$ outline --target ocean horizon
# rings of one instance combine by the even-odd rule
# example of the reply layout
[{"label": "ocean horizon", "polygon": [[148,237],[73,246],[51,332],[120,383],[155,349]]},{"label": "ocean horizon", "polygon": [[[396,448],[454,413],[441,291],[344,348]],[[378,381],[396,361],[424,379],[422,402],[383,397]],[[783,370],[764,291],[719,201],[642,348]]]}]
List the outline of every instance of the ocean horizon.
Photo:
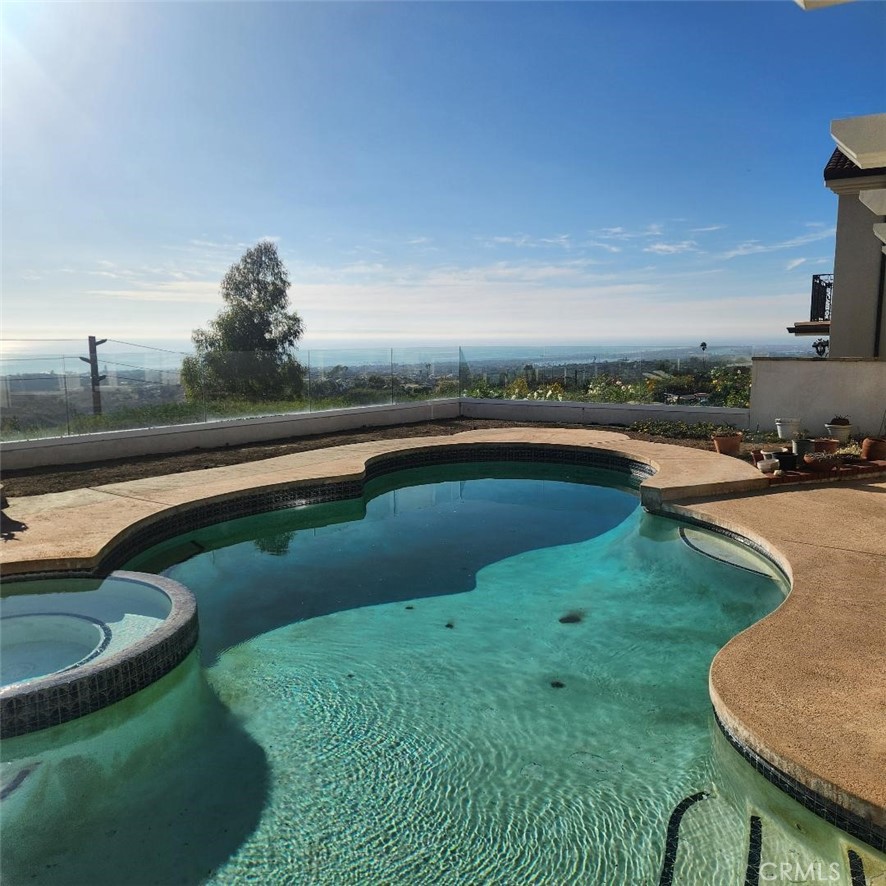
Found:
[{"label": "ocean horizon", "polygon": [[[699,343],[602,341],[594,343],[461,342],[428,340],[423,343],[404,343],[346,339],[322,341],[307,339],[296,349],[302,363],[315,367],[401,364],[458,360],[460,355],[469,362],[520,360],[542,364],[551,362],[592,363],[616,360],[653,360],[698,357],[732,357],[748,359],[754,356],[810,356],[808,343],[794,341],[729,343],[709,342],[704,352]],[[86,337],[66,339],[0,339],[0,375],[41,373],[78,374],[88,371],[88,365],[80,359],[89,355]],[[99,365],[152,369],[178,368],[183,356],[194,352],[189,339],[170,339],[116,340],[110,338],[98,348]]]}]

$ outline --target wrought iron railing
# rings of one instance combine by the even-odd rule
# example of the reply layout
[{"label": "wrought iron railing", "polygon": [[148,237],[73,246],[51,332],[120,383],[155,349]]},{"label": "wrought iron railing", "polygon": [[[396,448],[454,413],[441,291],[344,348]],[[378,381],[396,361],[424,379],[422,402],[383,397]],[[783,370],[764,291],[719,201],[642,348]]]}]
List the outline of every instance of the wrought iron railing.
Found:
[{"label": "wrought iron railing", "polygon": [[812,283],[810,317],[810,321],[829,321],[831,317],[831,309],[834,274],[813,275]]}]

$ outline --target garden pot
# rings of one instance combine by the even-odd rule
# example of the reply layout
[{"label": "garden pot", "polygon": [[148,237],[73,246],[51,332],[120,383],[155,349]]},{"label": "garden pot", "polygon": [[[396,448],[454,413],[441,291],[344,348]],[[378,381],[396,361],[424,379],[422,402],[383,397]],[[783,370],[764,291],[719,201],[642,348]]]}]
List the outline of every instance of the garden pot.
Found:
[{"label": "garden pot", "polygon": [[763,457],[757,464],[758,469],[763,473],[767,474],[772,473],[777,469],[779,469],[779,463],[774,453],[763,453]]},{"label": "garden pot", "polygon": [[852,429],[852,425],[843,425],[825,424],[825,426],[829,436],[836,439],[839,443],[844,444],[848,443]]},{"label": "garden pot", "polygon": [[811,439],[804,439],[795,439],[792,443],[792,449],[794,454],[800,458],[804,455],[814,451],[814,441]]},{"label": "garden pot", "polygon": [[776,418],[776,428],[779,439],[786,440],[794,439],[798,436],[800,429],[800,419],[786,419]]},{"label": "garden pot", "polygon": [[739,456],[741,449],[742,434],[734,434],[736,435],[724,436],[713,435],[712,439],[716,452],[724,455]]},{"label": "garden pot", "polygon": [[789,471],[796,470],[797,464],[797,455],[792,452],[778,452],[774,454],[778,462],[780,470]]},{"label": "garden pot", "polygon": [[818,459],[811,454],[804,456],[804,463],[807,469],[817,472],[828,472],[832,471],[837,467],[839,463],[838,459],[834,458]]},{"label": "garden pot", "polygon": [[818,452],[835,453],[840,445],[839,441],[834,438],[818,438],[813,441],[814,445],[814,452]]},{"label": "garden pot", "polygon": [[861,448],[861,458],[868,460],[886,460],[886,438],[880,438],[868,437],[863,440]]}]

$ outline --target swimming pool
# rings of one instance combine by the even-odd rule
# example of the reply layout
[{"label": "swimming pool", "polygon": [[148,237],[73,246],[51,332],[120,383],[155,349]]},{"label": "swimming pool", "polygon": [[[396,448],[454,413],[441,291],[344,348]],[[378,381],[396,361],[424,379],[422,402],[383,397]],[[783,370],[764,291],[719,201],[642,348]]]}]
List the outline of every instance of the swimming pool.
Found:
[{"label": "swimming pool", "polygon": [[43,882],[242,882],[543,883],[742,882],[757,846],[756,864],[836,864],[848,883],[853,850],[870,876],[883,857],[852,842],[768,784],[733,751],[713,722],[707,688],[709,661],[726,640],[779,605],[785,586],[769,563],[710,533],[681,538],[679,524],[644,514],[622,478],[592,469],[488,464],[402,472],[368,484],[363,498],[266,514],[211,526],[162,543],[129,562],[131,569],[159,570],[194,590],[201,615],[201,653],[143,693],[88,718],[6,743],[6,763],[27,773],[8,794],[3,823],[9,882],[36,871]]}]

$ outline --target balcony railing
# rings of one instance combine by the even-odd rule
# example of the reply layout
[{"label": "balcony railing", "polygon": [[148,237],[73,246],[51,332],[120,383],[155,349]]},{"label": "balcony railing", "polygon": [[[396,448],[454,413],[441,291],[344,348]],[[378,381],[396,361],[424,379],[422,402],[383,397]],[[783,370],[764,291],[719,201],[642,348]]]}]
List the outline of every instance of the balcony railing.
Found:
[{"label": "balcony railing", "polygon": [[829,321],[831,317],[831,309],[834,274],[822,274],[812,276],[811,304],[810,313],[810,322],[821,321]]}]

